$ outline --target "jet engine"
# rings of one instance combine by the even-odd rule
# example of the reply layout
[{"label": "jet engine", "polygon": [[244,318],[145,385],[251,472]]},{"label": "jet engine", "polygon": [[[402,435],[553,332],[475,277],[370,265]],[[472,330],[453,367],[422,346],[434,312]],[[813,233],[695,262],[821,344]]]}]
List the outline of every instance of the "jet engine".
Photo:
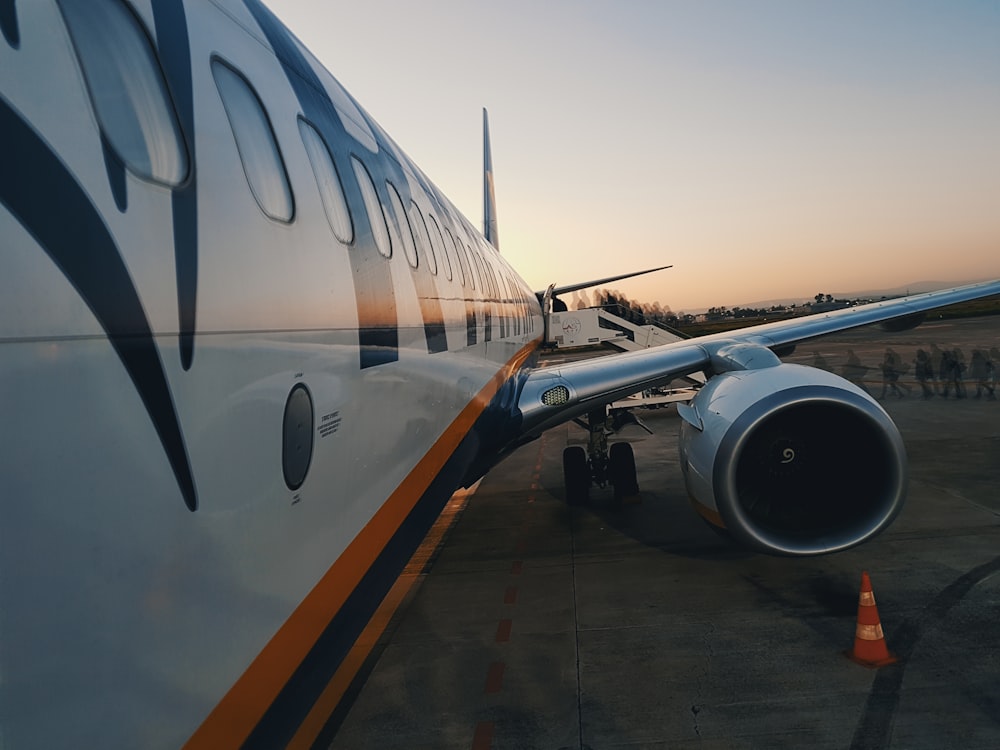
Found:
[{"label": "jet engine", "polygon": [[738,541],[766,553],[790,555],[815,555],[842,550],[870,539],[888,526],[902,507],[906,486],[906,455],[901,436],[888,415],[867,392],[837,376],[816,368],[784,363],[762,346],[741,344],[717,349],[712,356],[714,374],[691,403],[681,408],[680,458],[688,492],[697,510],[710,522],[727,530]]}]

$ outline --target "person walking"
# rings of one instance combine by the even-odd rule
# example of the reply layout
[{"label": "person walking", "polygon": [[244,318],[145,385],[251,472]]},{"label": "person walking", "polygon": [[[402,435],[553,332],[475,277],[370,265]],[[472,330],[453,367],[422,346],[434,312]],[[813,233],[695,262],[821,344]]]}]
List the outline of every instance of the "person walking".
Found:
[{"label": "person walking", "polygon": [[859,358],[852,349],[847,349],[847,360],[842,368],[842,374],[845,379],[862,389],[866,393],[870,393],[864,383],[864,376],[869,368],[863,365]]},{"label": "person walking", "polygon": [[942,351],[941,374],[942,385],[943,391],[942,396],[947,399],[953,386],[957,400],[966,397],[965,389],[962,375],[963,367],[958,349],[955,350],[946,350]]},{"label": "person walking", "polygon": [[928,354],[924,349],[920,348],[916,352],[915,367],[915,377],[922,389],[922,394],[924,399],[932,398],[935,394],[935,390],[928,385],[928,381],[935,382],[933,367]]},{"label": "person walking", "polygon": [[981,350],[977,349],[972,351],[972,357],[970,367],[970,375],[972,379],[976,384],[976,390],[974,398],[980,399],[984,391],[987,395],[987,399],[996,400],[995,389],[992,383],[993,378],[992,367],[992,362],[989,361]]},{"label": "person walking", "polygon": [[885,351],[884,358],[882,364],[883,382],[881,394],[879,398],[883,400],[886,396],[887,389],[891,392],[896,394],[897,398],[902,398],[904,394],[899,387],[900,364],[900,360],[897,354],[892,349],[887,347]]}]

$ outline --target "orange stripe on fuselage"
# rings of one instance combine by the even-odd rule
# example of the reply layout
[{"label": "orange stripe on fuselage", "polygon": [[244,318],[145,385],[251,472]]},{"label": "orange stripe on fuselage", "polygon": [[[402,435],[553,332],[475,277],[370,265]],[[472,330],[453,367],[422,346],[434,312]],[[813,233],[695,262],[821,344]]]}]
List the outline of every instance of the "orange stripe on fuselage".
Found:
[{"label": "orange stripe on fuselage", "polygon": [[381,507],[290,616],[185,744],[185,750],[215,750],[221,747],[236,747],[244,742],[410,512],[461,442],[502,384],[521,367],[541,341],[536,340],[520,350],[491,380],[463,410]]}]

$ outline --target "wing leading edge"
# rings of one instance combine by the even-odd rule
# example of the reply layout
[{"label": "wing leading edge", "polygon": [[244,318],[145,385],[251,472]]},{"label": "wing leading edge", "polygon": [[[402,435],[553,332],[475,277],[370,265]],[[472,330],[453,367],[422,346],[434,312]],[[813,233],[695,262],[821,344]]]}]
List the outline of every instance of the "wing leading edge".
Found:
[{"label": "wing leading edge", "polygon": [[714,374],[732,368],[726,358],[718,356],[719,350],[731,344],[753,345],[777,352],[813,338],[866,325],[901,319],[953,304],[1000,294],[1000,280],[874,303],[828,313],[759,325],[743,330],[723,333],[640,351],[582,361],[534,371],[525,380],[518,403],[522,416],[522,435],[526,438],[535,437],[545,430],[617,399],[698,371]]}]

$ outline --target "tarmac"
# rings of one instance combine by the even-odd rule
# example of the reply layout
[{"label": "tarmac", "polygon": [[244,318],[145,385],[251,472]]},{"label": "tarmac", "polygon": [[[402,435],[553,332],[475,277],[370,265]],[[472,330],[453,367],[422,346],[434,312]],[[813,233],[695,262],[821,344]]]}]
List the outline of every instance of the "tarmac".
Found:
[{"label": "tarmac", "polygon": [[[976,384],[966,381],[967,398],[921,398],[913,363],[917,348],[961,349],[968,365],[973,349],[1000,346],[1000,317],[931,322],[901,334],[867,328],[806,343],[786,359],[842,372],[850,348],[866,368],[863,382],[877,398],[883,385],[880,364],[887,346],[909,367],[899,380],[903,398],[888,392],[883,404],[902,432],[911,464],[908,503],[889,531],[862,547],[819,558],[781,558],[746,552],[714,533],[690,507],[677,462],[678,416],[673,408],[638,413],[654,436],[631,426],[617,438],[633,442],[642,501],[618,506],[609,489],[594,489],[587,507],[570,507],[564,502],[561,455],[565,445],[584,442],[585,432],[574,425],[561,426],[516,452],[486,476],[475,492],[456,499],[440,546],[420,563],[418,578],[336,713],[331,748],[452,748],[461,749],[750,748],[927,749],[1000,747],[1000,456],[1000,401],[974,398]],[[869,670],[844,657],[854,640],[861,572],[869,571],[887,646],[900,660],[894,665]]]}]

